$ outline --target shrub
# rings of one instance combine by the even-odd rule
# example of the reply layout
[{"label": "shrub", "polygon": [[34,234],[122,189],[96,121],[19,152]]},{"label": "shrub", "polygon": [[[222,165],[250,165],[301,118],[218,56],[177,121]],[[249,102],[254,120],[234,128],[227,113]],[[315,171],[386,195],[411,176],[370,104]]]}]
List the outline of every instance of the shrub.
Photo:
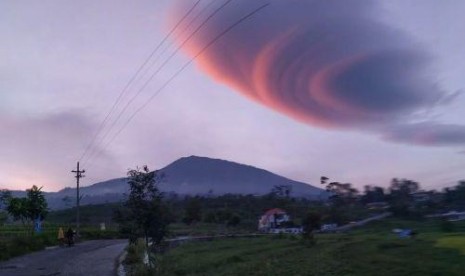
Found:
[{"label": "shrub", "polygon": [[453,232],[455,227],[453,223],[447,220],[442,220],[440,225],[441,231],[446,232]]}]

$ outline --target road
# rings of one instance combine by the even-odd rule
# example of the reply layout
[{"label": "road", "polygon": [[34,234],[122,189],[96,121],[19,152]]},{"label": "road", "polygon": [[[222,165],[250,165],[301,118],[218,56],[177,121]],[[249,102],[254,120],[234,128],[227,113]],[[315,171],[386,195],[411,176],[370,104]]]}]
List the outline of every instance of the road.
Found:
[{"label": "road", "polygon": [[360,221],[356,221],[356,222],[350,224],[344,225],[335,229],[334,231],[345,231],[350,230],[353,228],[362,226],[370,222],[383,219],[391,215],[391,213],[390,212],[387,212],[374,216],[368,218]]},{"label": "road", "polygon": [[95,241],[88,241],[80,243],[71,248],[67,247],[51,249],[33,253],[12,259],[5,262],[0,262],[0,276],[62,276],[93,275],[104,276],[115,275],[115,270],[116,258],[123,252],[128,240],[97,240]]}]

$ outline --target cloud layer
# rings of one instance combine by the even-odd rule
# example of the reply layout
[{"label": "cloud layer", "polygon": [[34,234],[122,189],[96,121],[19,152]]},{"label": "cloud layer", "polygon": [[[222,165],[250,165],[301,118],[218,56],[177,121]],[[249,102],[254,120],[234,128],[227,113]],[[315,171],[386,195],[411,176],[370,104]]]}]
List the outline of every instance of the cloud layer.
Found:
[{"label": "cloud layer", "polygon": [[[388,140],[421,144],[441,145],[446,144],[465,144],[464,127],[429,123],[412,124],[417,115],[445,103],[448,95],[439,89],[428,69],[431,58],[403,33],[379,22],[375,17],[378,11],[374,1],[350,0],[346,1],[326,0],[251,1],[241,0],[231,2],[218,15],[211,19],[201,31],[184,49],[191,55],[195,55],[214,37],[247,13],[264,3],[271,2],[270,6],[248,21],[234,29],[211,47],[198,60],[199,66],[215,79],[233,88],[249,98],[257,102],[302,122],[316,126],[334,128],[353,128],[379,132]],[[179,1],[171,19],[174,23],[192,5],[193,1]],[[184,40],[195,25],[188,21],[178,30],[178,41]],[[209,8],[205,2],[207,13],[224,2],[214,1]]]},{"label": "cloud layer", "polygon": [[63,184],[56,179],[71,179],[70,172],[76,161],[76,153],[81,152],[88,140],[89,135],[93,133],[96,127],[91,119],[76,112],[67,112],[51,114],[44,116],[14,116],[0,112],[0,127],[3,131],[0,137],[0,168],[0,188],[15,186],[19,188],[27,188],[33,185],[46,186],[48,191],[52,187],[59,187]]}]

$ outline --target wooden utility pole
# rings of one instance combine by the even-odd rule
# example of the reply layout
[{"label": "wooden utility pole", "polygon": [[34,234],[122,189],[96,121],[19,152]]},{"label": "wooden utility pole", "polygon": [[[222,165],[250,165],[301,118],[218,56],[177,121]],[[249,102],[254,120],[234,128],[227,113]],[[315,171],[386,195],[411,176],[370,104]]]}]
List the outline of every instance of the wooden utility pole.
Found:
[{"label": "wooden utility pole", "polygon": [[79,190],[80,178],[84,177],[83,173],[85,173],[85,170],[80,170],[80,165],[78,161],[77,164],[77,169],[71,172],[76,174],[77,189],[76,190],[76,233],[77,237],[79,237],[80,217],[80,194]]}]

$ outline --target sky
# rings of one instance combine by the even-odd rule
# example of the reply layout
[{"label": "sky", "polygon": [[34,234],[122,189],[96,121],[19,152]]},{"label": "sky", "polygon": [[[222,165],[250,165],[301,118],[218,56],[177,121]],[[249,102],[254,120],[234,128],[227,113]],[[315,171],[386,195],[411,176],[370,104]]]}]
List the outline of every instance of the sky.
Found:
[{"label": "sky", "polygon": [[[292,179],[318,185],[320,176],[324,175],[335,181],[352,183],[359,188],[368,185],[388,186],[393,177],[415,179],[426,189],[441,189],[465,178],[465,115],[463,90],[465,86],[465,20],[461,13],[465,8],[463,1],[407,0],[374,1],[356,0],[186,0],[128,1],[118,0],[84,1],[56,0],[30,1],[3,0],[0,6],[0,188],[24,189],[36,184],[48,192],[75,185],[72,171],[79,159],[86,172],[82,184],[87,185],[125,175],[128,169],[147,164],[151,169],[159,169],[181,157],[193,155],[224,159],[263,168]],[[152,57],[126,90],[126,85],[150,55]],[[102,129],[102,122],[111,109],[110,118]],[[120,102],[112,108],[120,94]]]}]

